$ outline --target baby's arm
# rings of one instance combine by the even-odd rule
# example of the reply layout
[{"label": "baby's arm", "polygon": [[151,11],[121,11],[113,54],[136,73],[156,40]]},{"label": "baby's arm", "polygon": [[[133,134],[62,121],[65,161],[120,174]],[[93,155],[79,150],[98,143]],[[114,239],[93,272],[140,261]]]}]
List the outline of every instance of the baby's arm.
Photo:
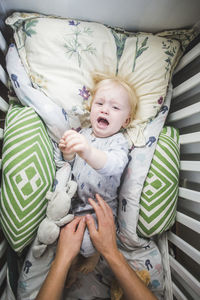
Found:
[{"label": "baby's arm", "polygon": [[67,130],[61,139],[59,145],[59,147],[63,154],[64,159],[66,160],[70,160],[74,158],[76,152],[82,159],[83,159],[93,168],[97,170],[103,168],[106,163],[107,157],[106,153],[105,152],[98,149],[89,144],[86,138],[81,134],[73,130]]},{"label": "baby's arm", "polygon": [[120,176],[123,172],[128,162],[128,144],[126,139],[124,138],[122,133],[119,133],[114,136],[112,141],[109,145],[105,151],[107,158],[106,162],[103,168],[97,170],[101,175],[106,176],[114,176],[118,175]]}]

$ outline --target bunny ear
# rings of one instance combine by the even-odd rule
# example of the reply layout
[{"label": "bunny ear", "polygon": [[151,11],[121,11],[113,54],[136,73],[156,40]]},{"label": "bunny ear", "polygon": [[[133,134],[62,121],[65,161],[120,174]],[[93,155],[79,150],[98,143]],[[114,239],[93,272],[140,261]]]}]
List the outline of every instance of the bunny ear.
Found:
[{"label": "bunny ear", "polygon": [[43,244],[39,245],[35,245],[32,250],[33,252],[34,257],[37,258],[41,257],[42,255],[45,251],[47,247],[47,245]]},{"label": "bunny ear", "polygon": [[77,187],[77,183],[74,181],[70,180],[68,183],[66,193],[67,191],[68,195],[72,198],[74,195],[76,191]]}]

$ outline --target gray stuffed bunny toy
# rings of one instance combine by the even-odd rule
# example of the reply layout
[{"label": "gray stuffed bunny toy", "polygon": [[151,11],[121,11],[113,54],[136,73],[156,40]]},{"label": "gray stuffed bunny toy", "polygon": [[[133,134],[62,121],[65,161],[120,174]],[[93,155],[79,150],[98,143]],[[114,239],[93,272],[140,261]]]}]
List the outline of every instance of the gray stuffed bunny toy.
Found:
[{"label": "gray stuffed bunny toy", "polygon": [[[68,213],[70,209],[71,205],[71,200],[75,193],[77,188],[77,183],[71,180],[67,180],[70,178],[69,172],[71,171],[71,167],[66,163],[56,174],[56,180],[57,184],[56,188],[54,192],[48,191],[46,195],[48,202],[45,219],[40,223],[37,234],[36,239],[37,243],[33,248],[33,254],[36,258],[41,256],[44,252],[46,250],[47,246],[52,244],[56,241],[59,236],[60,231],[60,227],[63,226],[73,220],[74,215]],[[65,186],[63,186],[63,181],[65,181]]]}]

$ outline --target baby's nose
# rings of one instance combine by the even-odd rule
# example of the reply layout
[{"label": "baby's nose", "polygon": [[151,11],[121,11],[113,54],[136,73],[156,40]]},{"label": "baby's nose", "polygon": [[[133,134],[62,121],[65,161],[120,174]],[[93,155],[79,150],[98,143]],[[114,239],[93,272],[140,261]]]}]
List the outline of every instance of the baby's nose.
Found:
[{"label": "baby's nose", "polygon": [[103,105],[101,109],[101,112],[107,114],[108,114],[109,111],[108,106],[104,105]]}]

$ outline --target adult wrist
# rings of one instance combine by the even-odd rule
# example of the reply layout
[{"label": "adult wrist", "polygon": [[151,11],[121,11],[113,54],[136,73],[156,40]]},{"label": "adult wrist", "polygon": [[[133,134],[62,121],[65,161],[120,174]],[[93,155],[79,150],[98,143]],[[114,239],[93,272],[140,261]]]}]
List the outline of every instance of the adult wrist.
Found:
[{"label": "adult wrist", "polygon": [[68,270],[70,267],[72,263],[73,259],[74,258],[67,257],[63,258],[58,256],[58,257],[56,256],[52,264],[55,268],[59,269],[63,269]]},{"label": "adult wrist", "polygon": [[109,264],[112,263],[116,262],[114,261],[118,262],[121,258],[122,259],[123,256],[121,252],[116,248],[117,249],[115,249],[112,251],[110,251],[104,254],[102,254],[106,260]]}]

